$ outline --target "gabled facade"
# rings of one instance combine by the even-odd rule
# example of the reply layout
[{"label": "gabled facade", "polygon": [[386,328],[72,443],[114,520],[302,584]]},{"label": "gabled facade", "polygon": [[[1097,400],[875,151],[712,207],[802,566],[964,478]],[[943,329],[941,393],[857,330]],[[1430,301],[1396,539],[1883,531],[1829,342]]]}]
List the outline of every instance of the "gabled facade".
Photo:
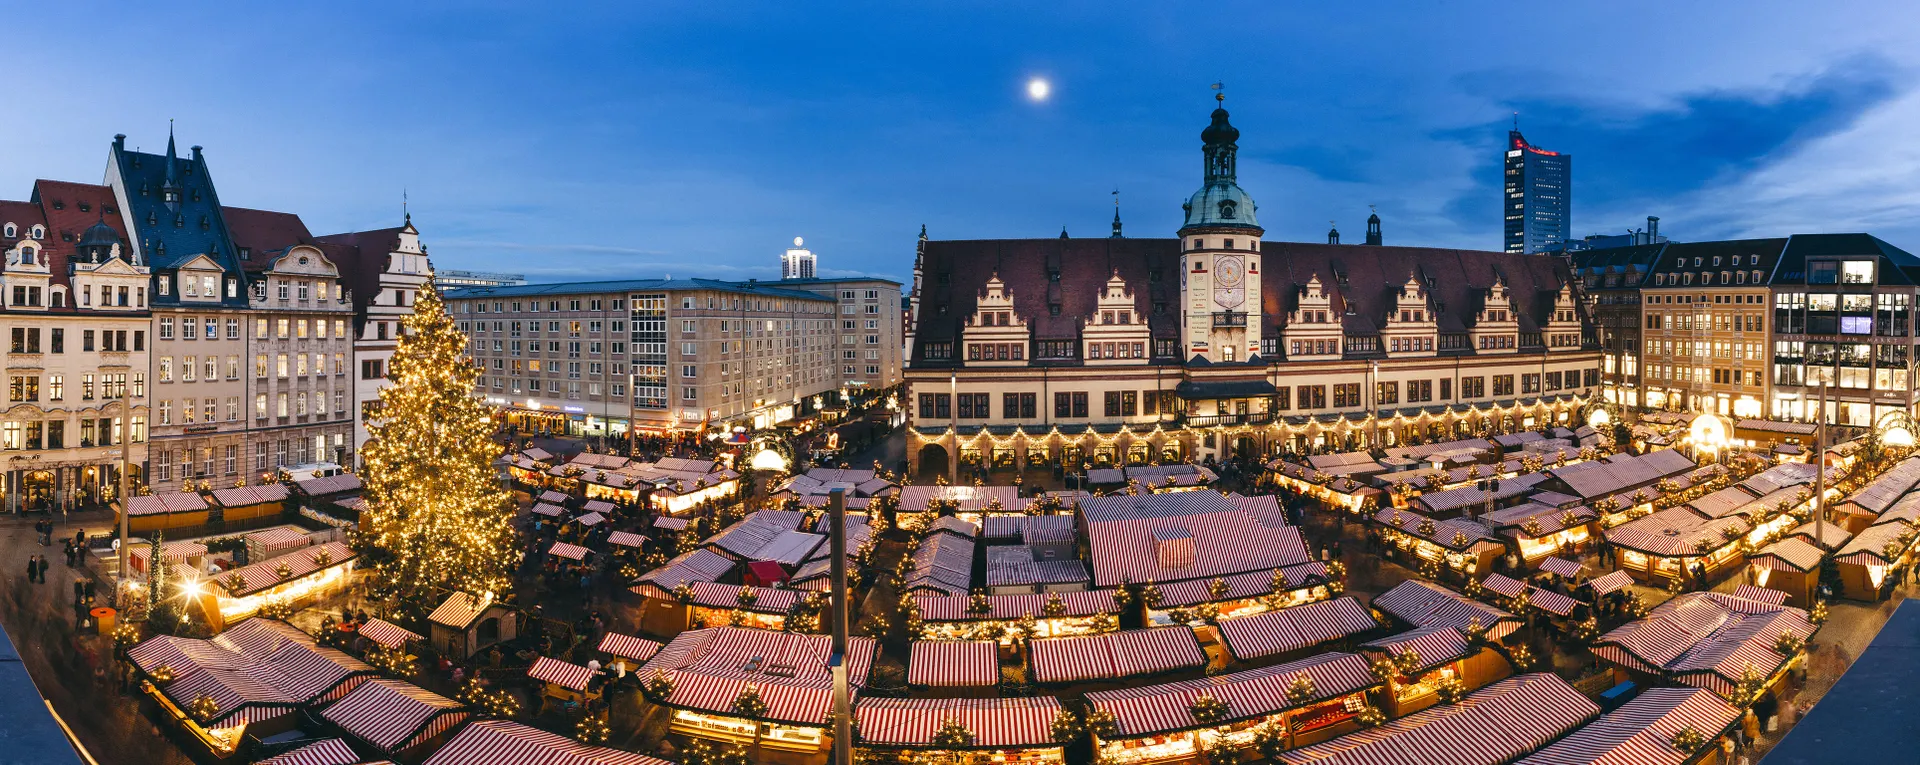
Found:
[{"label": "gabled facade", "polygon": [[1019,469],[1032,465],[1131,464],[1326,450],[1567,423],[1599,386],[1597,338],[1566,263],[1552,257],[1380,245],[1377,220],[1369,220],[1368,245],[1271,242],[1235,172],[1239,132],[1219,108],[1202,134],[1203,184],[1187,201],[1178,239],[1122,238],[940,241],[922,238],[916,249],[905,397],[914,434],[908,456],[917,468],[958,477],[959,466]]},{"label": "gabled facade", "polygon": [[354,311],[353,342],[354,417],[353,452],[357,455],[370,436],[366,426],[378,406],[380,389],[386,387],[389,360],[396,349],[403,319],[412,313],[414,302],[421,289],[425,289],[432,269],[424,244],[408,213],[401,227],[318,237],[319,242],[343,249],[341,257],[352,262],[347,272],[346,285]]}]

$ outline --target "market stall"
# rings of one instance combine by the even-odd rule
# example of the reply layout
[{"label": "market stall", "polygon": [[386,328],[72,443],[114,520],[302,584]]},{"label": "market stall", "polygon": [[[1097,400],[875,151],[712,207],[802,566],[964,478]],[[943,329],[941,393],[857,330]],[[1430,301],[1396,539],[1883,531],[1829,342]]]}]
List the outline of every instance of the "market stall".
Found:
[{"label": "market stall", "polygon": [[1282,754],[1277,762],[1287,765],[1317,765],[1321,763],[1409,763],[1415,765],[1443,762],[1453,765],[1503,765],[1536,750],[1600,715],[1600,708],[1554,674],[1542,673],[1511,677],[1473,693],[1460,703],[1432,708],[1385,723],[1381,726]]},{"label": "market stall", "polygon": [[863,698],[854,707],[859,749],[900,753],[913,753],[939,761],[942,753],[966,753],[978,759],[972,761],[1011,765],[1057,765],[1065,762],[1064,748],[1053,736],[1053,724],[1062,711],[1058,700],[1049,696],[1026,698],[962,699],[919,699]]},{"label": "market stall", "polygon": [[[1706,688],[1730,700],[1741,700],[1744,694],[1772,687],[1793,665],[1802,661],[1804,644],[1817,629],[1805,610],[1714,592],[1683,593],[1653,609],[1646,617],[1621,626],[1601,636],[1590,648],[1595,658],[1614,667],[1616,681],[1634,680]],[[1779,650],[1791,640],[1793,651]]]},{"label": "market stall", "polygon": [[230,622],[255,613],[266,603],[283,603],[302,608],[344,588],[350,583],[357,554],[348,546],[338,541],[321,545],[302,548],[228,572],[216,580],[222,587],[216,592],[221,618]]},{"label": "market stall", "polygon": [[1163,674],[1204,669],[1210,662],[1191,629],[1181,626],[1116,632],[1096,635],[1035,640],[1029,642],[1030,681],[1038,684],[1056,686],[1125,681],[1129,683]]},{"label": "market stall", "polygon": [[908,667],[908,685],[951,695],[993,688],[1000,682],[999,645],[996,641],[914,641],[910,647]]},{"label": "market stall", "polygon": [[1374,514],[1370,522],[1379,527],[1382,542],[1398,550],[1409,564],[1417,566],[1423,562],[1445,567],[1466,576],[1491,570],[1494,560],[1505,554],[1506,546],[1482,523],[1464,518],[1436,520],[1412,511],[1393,508],[1383,508]]},{"label": "market stall", "polygon": [[385,756],[417,761],[446,738],[450,732],[473,715],[464,704],[399,680],[377,678],[366,681],[338,701],[320,710],[320,716],[351,739]]},{"label": "market stall", "polygon": [[1684,507],[1672,507],[1607,530],[1604,536],[1615,549],[1615,566],[1640,581],[1651,582],[1672,579],[1694,582],[1704,578],[1707,583],[1717,580],[1719,575],[1740,565],[1742,561],[1743,538],[1749,529],[1746,520],[1735,516],[1713,519],[1706,518]]},{"label": "market stall", "polygon": [[1241,663],[1258,663],[1293,658],[1305,650],[1366,633],[1381,626],[1356,599],[1348,596],[1239,617],[1219,619],[1214,628],[1232,660]]},{"label": "market stall", "polygon": [[[1696,752],[1718,752],[1721,739],[1731,735],[1743,712],[1706,690],[1695,688],[1649,688],[1615,710],[1606,713],[1534,753],[1520,759],[1515,765],[1598,765],[1602,763],[1632,763],[1636,765],[1695,765],[1714,762],[1712,754],[1696,759]],[[1674,746],[1675,737],[1685,728],[1696,732],[1700,743],[1694,752],[1682,751]]]},{"label": "market stall", "polygon": [[[832,674],[828,665],[832,637],[725,627],[682,632],[637,672],[642,683],[663,683],[667,692],[659,703],[673,710],[668,729],[680,735],[737,745],[757,744],[765,751],[811,757],[823,752],[830,739],[825,726],[832,703]],[[874,640],[856,636],[850,640],[846,672],[856,693],[865,687],[876,652]],[[743,698],[755,700],[752,704],[741,703]]]},{"label": "market stall", "polygon": [[1101,762],[1120,764],[1186,762],[1207,750],[1250,750],[1261,728],[1275,724],[1285,731],[1294,747],[1325,740],[1360,727],[1356,719],[1366,707],[1368,692],[1378,686],[1362,656],[1349,653],[1329,653],[1285,664],[1171,683],[1088,693],[1087,702],[1098,712],[1113,717],[1111,735],[1094,734],[1093,741]]},{"label": "market stall", "polygon": [[562,709],[573,711],[589,707],[600,700],[602,693],[595,683],[597,671],[583,666],[542,656],[528,669],[527,676],[541,685],[541,706],[544,710],[549,704],[558,704]]},{"label": "market stall", "polygon": [[1752,571],[1752,580],[1758,585],[1784,594],[1789,604],[1799,608],[1812,608],[1815,602],[1820,568],[1826,553],[1815,545],[1799,537],[1788,537],[1748,554],[1747,559]]},{"label": "market stall", "polygon": [[1393,663],[1396,671],[1381,693],[1382,709],[1388,718],[1396,718],[1439,704],[1441,688],[1472,691],[1512,675],[1512,665],[1501,655],[1487,647],[1473,645],[1458,628],[1441,626],[1416,629],[1363,644],[1359,650],[1373,662],[1384,659]]},{"label": "market stall", "polygon": [[[674,765],[667,761],[618,749],[585,745],[573,739],[507,720],[479,720],[463,728],[422,764],[425,765],[500,765],[504,763],[539,763],[550,765]],[[311,762],[298,765],[317,765]]]},{"label": "market stall", "polygon": [[915,595],[913,601],[924,624],[920,638],[926,640],[996,640],[1011,645],[1024,622],[1031,618],[1034,638],[1095,634],[1107,631],[1117,622],[1118,607],[1112,590],[1093,590],[1084,592],[985,596],[985,610],[974,610],[977,600],[969,596]]},{"label": "market stall", "polygon": [[165,492],[156,494],[134,496],[125,504],[130,532],[137,534],[149,534],[170,529],[199,527],[207,523],[210,507],[200,494],[192,492]]},{"label": "market stall", "polygon": [[289,490],[285,484],[271,483],[254,486],[244,486],[212,490],[212,507],[218,509],[224,522],[235,522],[282,515],[288,508]]},{"label": "market stall", "polygon": [[636,669],[650,659],[662,648],[662,644],[654,641],[612,632],[607,632],[596,647],[598,651],[608,657],[606,663],[607,667],[622,675]]},{"label": "market stall", "polygon": [[1911,563],[1916,529],[1902,521],[1866,527],[1833,554],[1834,559],[1841,581],[1840,596],[1852,600],[1878,602],[1891,596],[1890,574],[1893,569]]}]

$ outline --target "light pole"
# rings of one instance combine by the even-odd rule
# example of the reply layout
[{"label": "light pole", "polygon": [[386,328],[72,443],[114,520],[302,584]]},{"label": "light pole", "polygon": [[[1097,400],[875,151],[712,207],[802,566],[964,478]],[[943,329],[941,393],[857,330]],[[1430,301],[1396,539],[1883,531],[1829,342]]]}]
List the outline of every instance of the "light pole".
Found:
[{"label": "light pole", "polygon": [[[117,399],[123,422],[116,499],[119,504],[118,519],[118,556],[119,582],[116,588],[116,602],[124,610],[124,603],[119,603],[127,591],[126,583],[130,581],[129,558],[130,551],[129,530],[130,503],[129,488],[130,451],[133,440],[131,410],[123,391],[121,397]],[[114,435],[112,425],[110,421],[106,438],[110,444]]]}]

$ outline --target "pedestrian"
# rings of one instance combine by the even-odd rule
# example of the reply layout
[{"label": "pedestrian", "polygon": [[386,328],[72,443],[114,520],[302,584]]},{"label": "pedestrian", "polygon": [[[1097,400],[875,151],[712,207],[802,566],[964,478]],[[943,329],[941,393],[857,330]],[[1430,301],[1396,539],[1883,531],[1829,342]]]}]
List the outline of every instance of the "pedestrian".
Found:
[{"label": "pedestrian", "polygon": [[89,577],[84,584],[84,593],[85,603],[89,605],[93,604],[95,600],[95,581]]},{"label": "pedestrian", "polygon": [[46,583],[45,574],[47,569],[50,565],[47,559],[43,556],[39,558],[37,565],[38,567],[38,575],[41,583]]},{"label": "pedestrian", "polygon": [[27,567],[30,584],[38,581],[38,555],[30,556]]},{"label": "pedestrian", "polygon": [[74,605],[79,606],[84,605],[84,585],[80,580],[76,579],[73,584]]}]

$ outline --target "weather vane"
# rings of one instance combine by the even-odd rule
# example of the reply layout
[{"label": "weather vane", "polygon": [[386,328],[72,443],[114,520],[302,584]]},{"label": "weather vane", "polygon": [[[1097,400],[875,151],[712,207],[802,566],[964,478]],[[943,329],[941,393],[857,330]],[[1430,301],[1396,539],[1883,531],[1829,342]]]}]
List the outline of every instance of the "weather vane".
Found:
[{"label": "weather vane", "polygon": [[1218,91],[1215,96],[1217,102],[1224,102],[1224,83],[1218,81],[1210,86],[1213,91]]}]

